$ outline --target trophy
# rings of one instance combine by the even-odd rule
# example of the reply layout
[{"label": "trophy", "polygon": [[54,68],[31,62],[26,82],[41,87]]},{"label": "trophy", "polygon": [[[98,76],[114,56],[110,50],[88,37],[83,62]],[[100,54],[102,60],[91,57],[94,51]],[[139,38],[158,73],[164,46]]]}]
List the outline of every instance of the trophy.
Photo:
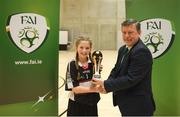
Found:
[{"label": "trophy", "polygon": [[101,62],[103,58],[103,56],[101,52],[99,51],[94,51],[92,55],[92,60],[94,64],[94,73],[93,77],[96,78],[101,78],[100,71]]}]

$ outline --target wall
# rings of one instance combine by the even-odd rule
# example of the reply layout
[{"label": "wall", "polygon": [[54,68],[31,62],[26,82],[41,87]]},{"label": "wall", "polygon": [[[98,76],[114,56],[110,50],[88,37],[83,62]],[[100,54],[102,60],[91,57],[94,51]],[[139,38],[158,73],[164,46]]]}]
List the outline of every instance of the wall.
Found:
[{"label": "wall", "polygon": [[117,45],[116,43],[118,38],[117,33],[118,28],[119,30],[119,21],[122,21],[125,17],[125,4],[124,0],[61,0],[61,15],[60,19],[61,23],[60,26],[60,30],[68,30],[69,32],[69,40],[67,40],[73,44],[75,39],[78,35],[84,34],[87,35],[92,39],[94,47],[94,49],[96,49],[115,50]]}]

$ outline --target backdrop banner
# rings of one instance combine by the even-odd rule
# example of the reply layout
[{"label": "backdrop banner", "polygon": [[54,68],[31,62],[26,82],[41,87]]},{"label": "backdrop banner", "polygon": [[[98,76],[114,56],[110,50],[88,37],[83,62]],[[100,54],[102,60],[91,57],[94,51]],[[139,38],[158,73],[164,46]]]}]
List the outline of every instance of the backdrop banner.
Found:
[{"label": "backdrop banner", "polygon": [[0,116],[21,116],[19,115],[28,116],[57,116],[58,114],[58,73],[58,52],[59,30],[59,12],[60,0],[52,0],[50,3],[49,0],[20,0],[16,1],[12,0],[0,0],[0,12],[1,10],[0,19],[0,80]]},{"label": "backdrop banner", "polygon": [[180,7],[179,0],[166,0],[166,3],[162,0],[126,0],[126,18],[132,18],[141,21],[141,27],[142,29],[141,38],[146,45],[150,50],[152,54],[154,59],[153,61],[152,80],[153,95],[155,100],[156,107],[155,116],[180,116],[180,74],[179,70],[180,66],[180,61],[179,63],[180,56],[179,52],[180,46],[179,47],[180,39],[179,41],[180,35],[180,16],[179,11]]}]

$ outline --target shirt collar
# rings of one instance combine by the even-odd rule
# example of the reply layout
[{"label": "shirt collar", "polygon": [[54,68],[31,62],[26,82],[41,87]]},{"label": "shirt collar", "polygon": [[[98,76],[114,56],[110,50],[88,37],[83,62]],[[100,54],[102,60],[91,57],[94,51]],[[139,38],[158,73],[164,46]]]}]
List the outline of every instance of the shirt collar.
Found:
[{"label": "shirt collar", "polygon": [[126,47],[128,50],[128,51],[133,47],[130,47],[126,46]]},{"label": "shirt collar", "polygon": [[[79,61],[78,60],[78,64],[81,68],[83,66],[81,62]],[[88,58],[88,63],[91,63],[91,61],[89,57]]]}]

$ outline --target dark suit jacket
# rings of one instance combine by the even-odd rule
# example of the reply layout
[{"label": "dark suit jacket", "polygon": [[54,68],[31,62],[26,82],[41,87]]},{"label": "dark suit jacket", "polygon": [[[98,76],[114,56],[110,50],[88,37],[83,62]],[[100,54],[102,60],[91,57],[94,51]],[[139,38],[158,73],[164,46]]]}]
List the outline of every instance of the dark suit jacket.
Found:
[{"label": "dark suit jacket", "polygon": [[[153,112],[155,110],[155,106],[153,97],[152,93],[151,80],[152,65],[153,61],[152,56],[149,50],[139,38],[139,41],[131,48],[122,61],[123,56],[122,54],[126,46],[122,46],[120,49],[119,48],[117,61],[108,78],[105,82],[104,80],[104,86],[107,92],[113,92],[113,102],[114,106],[118,105],[121,109],[126,111],[130,107],[133,111],[137,108],[143,108],[139,110],[142,110],[142,112],[145,107],[146,109],[145,111]],[[143,106],[145,105],[146,107]],[[142,114],[137,114],[140,115]]]}]

